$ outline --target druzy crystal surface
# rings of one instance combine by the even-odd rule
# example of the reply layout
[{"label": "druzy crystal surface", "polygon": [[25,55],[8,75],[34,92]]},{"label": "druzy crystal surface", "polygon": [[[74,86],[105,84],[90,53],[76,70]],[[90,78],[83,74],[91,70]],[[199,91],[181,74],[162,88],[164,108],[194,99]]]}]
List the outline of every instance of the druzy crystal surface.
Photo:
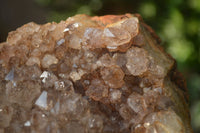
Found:
[{"label": "druzy crystal surface", "polygon": [[188,100],[186,87],[181,75],[177,70],[175,60],[162,49],[159,44],[161,42],[152,29],[144,23],[139,15],[126,14],[117,16],[110,15],[99,17],[91,17],[84,15],[77,15],[59,23],[48,23],[43,25],[39,25],[31,22],[9,33],[7,41],[0,44],[0,133],[191,133],[190,119],[187,102]]}]

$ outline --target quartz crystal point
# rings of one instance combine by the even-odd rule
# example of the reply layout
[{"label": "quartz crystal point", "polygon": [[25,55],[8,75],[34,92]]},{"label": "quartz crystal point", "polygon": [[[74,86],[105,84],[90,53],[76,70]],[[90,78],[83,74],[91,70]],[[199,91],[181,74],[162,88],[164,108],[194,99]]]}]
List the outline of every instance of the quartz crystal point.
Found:
[{"label": "quartz crystal point", "polygon": [[31,22],[8,34],[7,41],[0,44],[0,133],[192,133],[188,108],[188,100],[185,82],[181,75],[177,70],[175,60],[162,49],[159,44],[161,42],[152,29],[144,23],[139,15],[126,14],[124,15],[110,15],[99,17],[92,17],[85,15],[77,15],[59,23],[48,23],[43,25],[39,25]]}]

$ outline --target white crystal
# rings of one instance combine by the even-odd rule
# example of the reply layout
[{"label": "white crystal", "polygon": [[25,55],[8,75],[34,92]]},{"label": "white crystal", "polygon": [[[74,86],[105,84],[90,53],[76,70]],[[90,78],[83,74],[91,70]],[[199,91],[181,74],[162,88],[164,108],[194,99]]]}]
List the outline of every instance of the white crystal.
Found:
[{"label": "white crystal", "polygon": [[70,73],[70,77],[71,77],[73,81],[76,81],[82,78],[80,76],[78,73],[78,72],[74,71]]},{"label": "white crystal", "polygon": [[146,123],[144,123],[144,127],[146,128],[151,125],[150,124],[149,122],[148,122]]},{"label": "white crystal", "polygon": [[95,129],[96,127],[96,132],[99,131],[101,132],[101,130],[103,126],[103,121],[101,116],[97,115],[91,115],[88,120],[88,127],[92,129]]},{"label": "white crystal", "polygon": [[96,33],[97,29],[93,28],[87,28],[84,33],[84,38],[89,39],[90,39],[91,34]]},{"label": "white crystal", "polygon": [[79,97],[75,97],[77,98],[67,100],[66,102],[66,106],[69,112],[74,112],[78,107],[77,106],[77,102],[79,99]]},{"label": "white crystal", "polygon": [[59,46],[65,42],[65,39],[59,39],[61,40],[57,41],[57,45]]},{"label": "white crystal", "polygon": [[44,68],[48,68],[49,66],[53,64],[57,64],[58,63],[58,59],[53,55],[47,54],[43,57],[42,61],[42,65]]},{"label": "white crystal", "polygon": [[36,101],[35,104],[40,107],[46,109],[47,107],[47,93],[48,92],[44,91],[42,93]]},{"label": "white crystal", "polygon": [[50,73],[46,71],[45,71],[41,74],[40,78],[43,78],[42,81],[44,84],[46,81],[46,80],[50,75]]},{"label": "white crystal", "polygon": [[120,99],[121,97],[121,91],[117,90],[115,90],[111,92],[111,101],[115,102],[116,101]]},{"label": "white crystal", "polygon": [[150,62],[149,57],[146,50],[136,47],[133,47],[129,49],[126,53],[127,58],[127,62],[126,66],[128,70],[132,75],[137,76],[142,74],[146,72],[149,68],[149,66]]},{"label": "white crystal", "polygon": [[115,35],[107,28],[105,28],[104,31],[104,35],[108,37],[115,37]]},{"label": "white crystal", "polygon": [[79,23],[75,23],[72,25],[76,28],[79,27]]},{"label": "white crystal", "polygon": [[40,78],[47,78],[49,76],[49,72],[45,71],[41,74]]},{"label": "white crystal", "polygon": [[79,36],[75,35],[71,35],[71,37],[68,44],[69,46],[70,47],[74,49],[80,49],[81,47],[82,40]]},{"label": "white crystal", "polygon": [[60,102],[57,102],[54,107],[54,111],[58,114],[58,113],[60,106]]},{"label": "white crystal", "polygon": [[55,89],[59,90],[60,88],[64,88],[65,86],[64,82],[62,81],[56,81],[54,84]]},{"label": "white crystal", "polygon": [[60,106],[60,102],[59,101],[57,102],[56,103],[52,109],[51,108],[51,113],[56,114],[60,113],[59,112]]},{"label": "white crystal", "polygon": [[78,68],[78,67],[74,62],[73,67],[74,68]]},{"label": "white crystal", "polygon": [[156,88],[152,89],[156,92],[160,92],[158,93],[162,94],[162,88]]},{"label": "white crystal", "polygon": [[115,46],[107,46],[108,49],[113,49],[113,50],[118,48]]},{"label": "white crystal", "polygon": [[24,124],[24,126],[31,126],[31,125],[30,121],[26,121]]},{"label": "white crystal", "polygon": [[40,66],[40,59],[37,57],[31,57],[27,60],[26,64],[27,66],[31,66],[35,64],[39,64],[37,65]]},{"label": "white crystal", "polygon": [[140,88],[144,88],[145,86],[144,82],[142,80],[139,85]]},{"label": "white crystal", "polygon": [[141,127],[141,124],[139,124],[134,128],[138,128]]},{"label": "white crystal", "polygon": [[69,31],[69,28],[66,28],[62,31],[65,32]]},{"label": "white crystal", "polygon": [[81,76],[85,74],[86,72],[81,69],[79,69],[78,72],[74,71],[73,70],[70,74],[70,79],[71,77],[74,82],[81,79]]},{"label": "white crystal", "polygon": [[142,98],[143,97],[138,94],[133,94],[135,93],[132,94],[128,97],[127,102],[128,105],[134,112],[139,113],[140,111],[140,114],[143,110],[143,108],[145,108],[147,106],[145,100]]},{"label": "white crystal", "polygon": [[11,82],[14,78],[14,69],[13,67],[7,75],[6,74],[5,80],[10,80]]}]

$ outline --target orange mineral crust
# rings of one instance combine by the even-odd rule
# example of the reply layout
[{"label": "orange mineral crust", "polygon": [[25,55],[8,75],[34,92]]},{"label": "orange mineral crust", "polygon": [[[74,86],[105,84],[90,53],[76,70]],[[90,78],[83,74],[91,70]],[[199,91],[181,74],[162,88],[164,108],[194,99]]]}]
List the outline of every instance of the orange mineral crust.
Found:
[{"label": "orange mineral crust", "polygon": [[160,39],[149,26],[144,23],[141,17],[137,14],[127,14],[123,15],[112,15],[91,17],[86,15],[77,15],[59,23],[48,23],[43,25],[39,25],[32,22],[25,25],[8,34],[7,41],[0,44],[0,133],[192,133],[187,101],[188,101],[187,91],[185,82],[181,75],[177,70],[175,60],[163,50],[159,44]]}]

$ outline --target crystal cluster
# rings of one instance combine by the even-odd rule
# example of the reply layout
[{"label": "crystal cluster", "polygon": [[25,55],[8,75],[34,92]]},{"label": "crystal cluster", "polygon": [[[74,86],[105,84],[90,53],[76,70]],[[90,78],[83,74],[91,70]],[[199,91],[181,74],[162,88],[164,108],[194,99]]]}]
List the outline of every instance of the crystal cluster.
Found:
[{"label": "crystal cluster", "polygon": [[77,15],[59,23],[48,23],[43,25],[39,25],[31,22],[9,33],[7,41],[0,44],[0,133],[191,133],[190,120],[187,102],[187,92],[184,81],[181,75],[177,70],[175,60],[162,49],[159,45],[159,39],[155,34],[151,28],[144,23],[139,15],[126,14],[117,16],[110,15],[99,17],[91,17],[84,15]]}]

